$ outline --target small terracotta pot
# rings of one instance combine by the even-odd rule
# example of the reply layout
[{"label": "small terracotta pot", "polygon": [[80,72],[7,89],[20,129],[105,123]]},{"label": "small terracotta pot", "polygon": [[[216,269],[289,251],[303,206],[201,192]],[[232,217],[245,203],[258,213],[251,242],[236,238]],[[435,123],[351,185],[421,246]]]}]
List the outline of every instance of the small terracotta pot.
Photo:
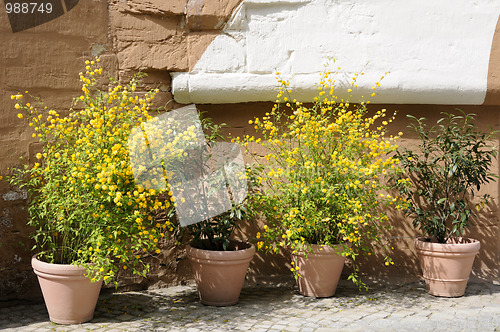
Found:
[{"label": "small terracotta pot", "polygon": [[343,248],[339,245],[333,247],[318,245],[311,245],[312,253],[307,251],[305,256],[303,252],[292,254],[292,260],[298,269],[301,276],[297,280],[299,291],[300,294],[313,297],[330,297],[334,295],[344,266],[345,257],[341,255]]},{"label": "small terracotta pot", "polygon": [[233,305],[238,302],[240,293],[244,282],[246,273],[250,263],[255,253],[255,246],[249,243],[239,242],[232,242],[231,245],[235,250],[225,251],[214,251],[198,249],[188,245],[186,249],[188,257],[191,263],[201,303],[214,306],[224,306]]},{"label": "small terracotta pot", "polygon": [[429,241],[422,237],[420,237],[414,240],[419,260],[428,293],[436,296],[449,297],[458,297],[464,295],[467,283],[471,272],[474,259],[480,248],[480,242],[473,239],[456,239],[450,243],[443,244]]},{"label": "small terracotta pot", "polygon": [[86,275],[86,269],[82,267],[73,265],[57,264],[46,263],[37,259],[35,254],[32,258],[32,266],[39,282],[51,322],[62,324],[77,324],[86,322],[92,319],[102,284],[102,281],[92,282]]}]

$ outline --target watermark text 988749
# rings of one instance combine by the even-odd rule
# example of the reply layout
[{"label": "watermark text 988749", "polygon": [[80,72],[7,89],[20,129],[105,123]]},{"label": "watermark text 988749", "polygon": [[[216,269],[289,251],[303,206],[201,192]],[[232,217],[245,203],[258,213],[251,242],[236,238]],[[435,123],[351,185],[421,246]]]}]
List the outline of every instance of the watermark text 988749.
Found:
[{"label": "watermark text 988749", "polygon": [[74,7],[75,7],[79,0],[3,0],[5,10],[8,16],[13,33],[32,28],[39,25],[46,23],[63,15]]},{"label": "watermark text 988749", "polygon": [[13,14],[34,14],[38,13],[43,14],[45,13],[50,14],[53,10],[52,3],[48,2],[47,3],[43,2],[8,2],[4,4],[7,14],[15,13]]}]

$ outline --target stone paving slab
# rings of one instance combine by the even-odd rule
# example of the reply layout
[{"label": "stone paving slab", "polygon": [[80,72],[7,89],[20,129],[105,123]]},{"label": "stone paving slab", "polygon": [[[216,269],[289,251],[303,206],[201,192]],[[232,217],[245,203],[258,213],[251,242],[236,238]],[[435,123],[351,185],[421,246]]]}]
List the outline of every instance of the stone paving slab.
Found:
[{"label": "stone paving slab", "polygon": [[244,287],[238,305],[227,307],[210,307],[199,303],[195,286],[179,286],[148,291],[105,294],[100,296],[93,321],[84,324],[68,326],[51,323],[44,304],[12,304],[0,303],[0,329],[4,331],[104,331],[108,332],[123,331],[299,331],[307,332],[346,331],[500,331],[500,285],[481,283],[469,284],[465,296],[458,298],[439,298],[427,294],[423,283],[410,283],[388,286],[373,286],[369,292],[360,292],[347,282],[341,282],[334,297],[320,299],[301,296],[294,287]]}]

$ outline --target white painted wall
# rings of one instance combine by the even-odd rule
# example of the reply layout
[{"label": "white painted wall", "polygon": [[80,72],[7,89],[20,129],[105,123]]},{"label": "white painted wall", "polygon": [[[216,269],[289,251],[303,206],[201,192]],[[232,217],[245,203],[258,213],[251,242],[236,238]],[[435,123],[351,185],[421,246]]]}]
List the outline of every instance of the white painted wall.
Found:
[{"label": "white painted wall", "polygon": [[[362,95],[373,102],[382,103],[449,104],[482,104],[486,93],[488,67],[493,36],[500,11],[500,0],[312,0],[244,0],[221,34],[211,44],[190,73],[172,73],[174,98],[181,103],[234,103],[254,101],[274,101],[276,96],[275,70],[281,71],[283,78],[289,78],[303,102],[312,100],[318,91],[315,86],[326,59],[336,58],[334,67],[341,66],[338,86],[345,85],[354,72],[366,72],[358,84],[358,92],[350,100],[355,101]],[[391,72],[382,82],[376,96],[371,97],[373,83],[386,71]]]}]

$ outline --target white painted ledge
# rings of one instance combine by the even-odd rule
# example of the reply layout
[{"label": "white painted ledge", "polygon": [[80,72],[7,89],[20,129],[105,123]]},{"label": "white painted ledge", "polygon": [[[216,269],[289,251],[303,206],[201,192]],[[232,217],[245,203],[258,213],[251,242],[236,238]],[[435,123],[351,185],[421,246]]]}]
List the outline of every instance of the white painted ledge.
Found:
[{"label": "white painted ledge", "polygon": [[[195,103],[200,104],[212,104],[250,102],[275,101],[277,93],[278,84],[274,75],[266,75],[239,73],[218,74],[214,73],[173,73],[173,82],[172,89],[176,101],[183,104]],[[474,85],[475,82],[467,81],[464,85],[451,87],[447,80],[436,78],[433,82],[432,86],[418,85],[409,86],[408,82],[404,87],[395,75],[391,74],[381,82],[381,87],[376,90],[376,95],[372,98],[372,85],[379,78],[368,74],[364,76],[372,76],[373,80],[366,84],[358,84],[358,88],[349,94],[345,91],[349,88],[345,82],[338,84],[335,95],[340,99],[349,100],[353,102],[364,100],[368,100],[372,103],[407,104],[437,104],[460,105],[478,105],[483,103],[485,95],[485,88],[480,84]],[[318,93],[317,85],[319,81],[319,74],[303,74],[293,76],[291,80],[292,96],[298,100],[305,102],[313,101]]]}]

